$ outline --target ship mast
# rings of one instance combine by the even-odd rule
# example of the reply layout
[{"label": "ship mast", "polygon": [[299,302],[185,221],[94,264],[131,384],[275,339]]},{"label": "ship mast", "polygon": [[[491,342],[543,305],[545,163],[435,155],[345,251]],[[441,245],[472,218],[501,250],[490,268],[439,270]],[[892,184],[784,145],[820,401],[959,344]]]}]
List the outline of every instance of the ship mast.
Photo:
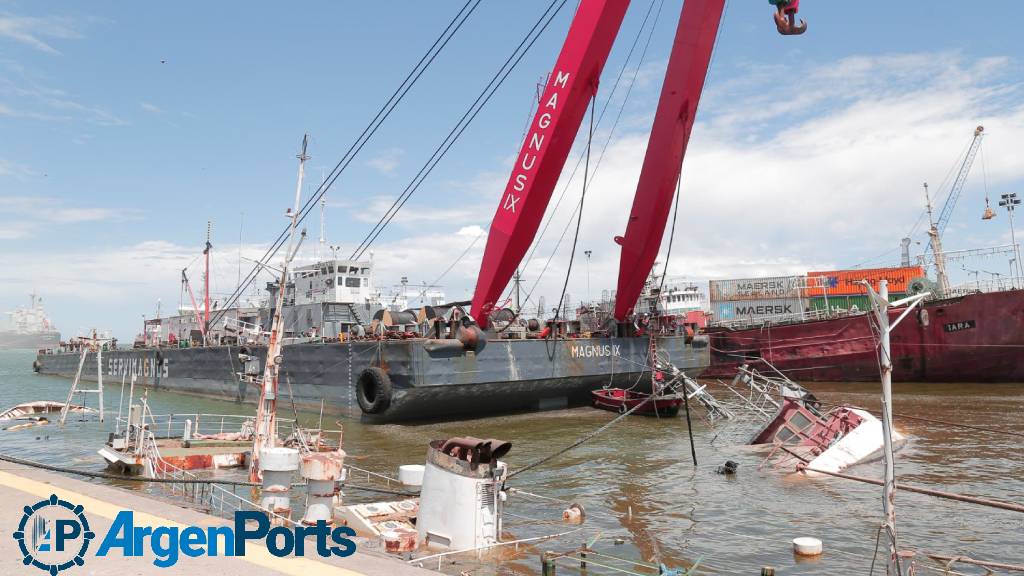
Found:
[{"label": "ship mast", "polygon": [[287,209],[286,216],[290,219],[288,247],[281,270],[268,344],[261,389],[261,396],[257,412],[253,447],[249,473],[250,481],[257,482],[260,478],[259,460],[261,451],[275,446],[277,438],[276,401],[281,366],[283,362],[282,349],[282,341],[284,330],[282,314],[290,264],[294,258],[305,236],[304,230],[296,242],[295,233],[298,222],[302,184],[304,176],[304,164],[308,158],[307,153],[308,135],[304,135],[301,151],[297,157],[299,161],[298,174],[293,208]]},{"label": "ship mast", "polygon": [[935,260],[935,265],[939,291],[943,294],[947,294],[949,290],[949,284],[948,277],[946,273],[946,262],[941,243],[941,236],[938,230],[933,214],[933,206],[929,194],[928,183],[923,184],[926,197],[926,204],[930,228],[928,232],[930,239],[930,244]]},{"label": "ship mast", "polygon": [[203,327],[204,346],[208,344],[206,340],[206,336],[209,332],[210,303],[209,282],[209,273],[210,253],[212,246],[210,241],[211,233],[211,221],[207,222],[207,232],[206,241],[203,253],[205,262],[204,267],[204,306]]}]

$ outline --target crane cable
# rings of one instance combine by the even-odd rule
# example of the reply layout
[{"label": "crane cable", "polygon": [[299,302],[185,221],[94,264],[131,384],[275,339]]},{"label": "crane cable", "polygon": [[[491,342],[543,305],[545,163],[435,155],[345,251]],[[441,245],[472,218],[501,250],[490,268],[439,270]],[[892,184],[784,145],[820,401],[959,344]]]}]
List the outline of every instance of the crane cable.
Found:
[{"label": "crane cable", "polygon": [[359,259],[385,229],[473,121],[549,25],[568,0],[553,0],[512,53],[506,60],[452,129],[441,142],[405,188],[352,253],[350,259]]},{"label": "crane cable", "polygon": [[[483,0],[468,0],[442,31],[356,139],[314,193],[300,209],[297,223],[302,223],[312,208],[328,190],[403,99]],[[211,320],[211,324],[215,324],[225,312],[238,301],[245,289],[256,279],[263,267],[279,251],[287,237],[289,228],[287,226],[239,284],[221,309]]]},{"label": "crane cable", "polygon": [[[597,159],[591,180],[595,177],[623,114],[625,106],[628,101],[645,58],[662,11],[665,0],[661,0],[637,63],[614,121]],[[528,267],[547,232],[584,159],[586,151],[582,151],[560,194],[525,259],[525,264],[519,267],[524,270]],[[642,35],[654,7],[656,0],[652,0],[608,96],[597,119],[596,126],[600,127],[604,117]],[[575,215],[575,209],[557,242],[554,250],[527,294],[526,301],[529,301],[530,297],[548,268],[552,258],[559,247]]]},{"label": "crane cable", "polygon": [[[664,0],[660,1],[658,10],[627,89],[614,121],[595,164],[595,168],[591,175],[591,183],[595,179],[604,157],[605,153],[613,138],[616,129],[624,112],[625,106],[629,99],[640,69],[644,61],[656,26],[660,17]],[[526,258],[526,263],[520,267],[525,270],[533,260],[534,255],[547,231],[584,158],[586,150],[580,156],[553,209]],[[528,291],[524,301],[529,301],[549,267],[553,259],[566,235],[579,208],[579,203],[574,209],[545,264]],[[653,0],[624,63],[601,112],[595,125],[600,126],[605,112],[610,104],[612,95],[616,89],[627,67],[631,55],[641,35],[654,4]]]},{"label": "crane cable", "polygon": [[578,216],[576,222],[576,228],[569,260],[561,293],[554,317],[554,330],[549,331],[548,335],[545,339],[545,347],[550,361],[553,361],[558,349],[557,345],[549,350],[549,340],[556,337],[557,322],[561,316],[568,284],[570,279],[582,221],[584,204],[587,191],[591,150],[594,128],[594,118],[597,101],[596,88],[595,84],[590,107],[590,118],[581,196],[578,206]]}]

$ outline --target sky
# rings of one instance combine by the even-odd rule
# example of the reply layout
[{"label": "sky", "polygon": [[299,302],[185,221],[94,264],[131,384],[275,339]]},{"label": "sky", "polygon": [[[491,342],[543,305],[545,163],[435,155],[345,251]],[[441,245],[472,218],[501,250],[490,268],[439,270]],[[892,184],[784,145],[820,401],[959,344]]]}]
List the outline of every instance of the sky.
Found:
[{"label": "sky", "polygon": [[[271,2],[0,2],[0,311],[24,304],[34,289],[64,337],[99,328],[129,340],[146,317],[173,312],[182,301],[181,270],[185,267],[198,293],[207,223],[211,223],[213,299],[223,299],[252,265],[238,257],[258,258],[287,222],[282,216],[294,195],[298,150],[304,132],[310,135],[305,196],[310,195],[461,6],[463,2],[303,2],[293,8]],[[1013,0],[966,4],[945,0],[858,4],[807,0],[801,8],[810,30],[797,38],[777,35],[768,2],[729,2],[683,170],[678,224],[668,272],[700,280],[899,264],[899,239],[911,236],[915,255],[925,247],[923,182],[928,182],[940,208],[950,185],[948,175],[969,144],[975,125],[985,125],[985,141],[943,238],[947,251],[1010,244],[1007,213],[982,222],[986,193],[994,208],[1001,193],[1024,192],[1024,46],[1019,39],[1024,3]],[[387,290],[400,282],[441,284],[451,300],[470,297],[487,232],[523,136],[538,84],[551,71],[576,4],[568,1],[495,95],[372,247],[378,287]],[[326,195],[326,244],[347,257],[416,173],[549,3],[484,0]],[[597,297],[616,283],[619,251],[612,238],[623,234],[680,9],[681,0],[633,1],[601,78],[592,153],[596,154],[568,290],[573,300]],[[569,178],[586,145],[583,127],[548,210],[550,222],[523,269],[525,288],[556,302],[567,272],[582,178]],[[952,265],[955,282],[1010,273],[1008,255]],[[307,220],[309,236],[300,258],[310,261],[318,249],[319,213]]]}]

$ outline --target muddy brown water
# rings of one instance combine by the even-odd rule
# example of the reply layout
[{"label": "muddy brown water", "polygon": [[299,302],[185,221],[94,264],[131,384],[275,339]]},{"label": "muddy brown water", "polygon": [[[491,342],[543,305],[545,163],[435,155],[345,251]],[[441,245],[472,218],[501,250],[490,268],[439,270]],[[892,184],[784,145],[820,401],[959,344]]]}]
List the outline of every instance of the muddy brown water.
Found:
[{"label": "muddy brown water", "polygon": [[[593,440],[544,465],[514,477],[508,486],[546,498],[512,493],[505,521],[505,538],[526,538],[573,530],[559,520],[566,502],[582,503],[588,517],[581,530],[557,540],[530,544],[486,556],[483,561],[461,556],[445,560],[441,569],[451,574],[539,573],[542,550],[565,551],[596,538],[595,549],[621,557],[685,568],[700,559],[700,573],[759,575],[761,566],[774,566],[779,574],[868,574],[882,513],[881,488],[835,478],[807,478],[793,473],[793,461],[764,464],[766,450],[744,446],[757,424],[745,419],[710,426],[696,406],[693,411],[698,466],[692,464],[685,418],[629,417]],[[897,455],[897,475],[904,483],[1024,504],[1024,406],[1024,384],[897,384],[893,392],[896,413],[990,428],[998,433],[897,418],[896,425],[910,440]],[[514,445],[506,460],[513,470],[556,451],[615,418],[612,413],[585,408],[494,417],[456,422],[371,426],[345,418],[345,448],[355,465],[394,476],[400,464],[422,463],[429,439],[465,435],[505,439]],[[1024,564],[1024,514],[900,491],[897,497],[897,523],[903,549]],[[108,434],[98,423],[73,421],[63,431],[54,425],[0,432],[0,453],[89,470],[102,470],[102,463],[95,451]],[[31,373],[32,353],[4,351],[0,352],[0,409],[28,400],[64,400],[70,381]],[[154,413],[178,412],[249,413],[253,407],[163,392],[149,394]],[[880,387],[874,384],[815,383],[809,386],[825,403],[850,403],[878,411]],[[824,541],[825,554],[814,560],[800,560],[791,553],[791,539],[811,535]],[[881,478],[882,466],[878,461],[849,469],[850,474]],[[106,406],[116,413],[120,382],[107,383]],[[727,477],[714,473],[728,459],[740,463],[737,475]],[[365,493],[349,492],[348,502],[382,499]],[[884,574],[884,537],[874,570]],[[128,490],[153,490],[134,483],[118,483]],[[591,564],[589,574],[613,573]],[[559,573],[579,573],[567,564]],[[965,574],[984,573],[978,569],[961,568]],[[303,414],[304,421],[315,422],[316,415]]]}]

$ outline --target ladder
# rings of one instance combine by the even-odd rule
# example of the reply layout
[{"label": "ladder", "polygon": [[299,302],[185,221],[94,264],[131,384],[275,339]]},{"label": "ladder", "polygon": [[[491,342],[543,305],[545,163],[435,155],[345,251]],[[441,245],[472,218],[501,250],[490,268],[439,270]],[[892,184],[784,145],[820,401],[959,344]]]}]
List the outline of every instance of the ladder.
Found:
[{"label": "ladder", "polygon": [[699,383],[684,374],[680,372],[688,398],[697,400],[704,406],[707,411],[709,419],[712,423],[721,419],[730,420],[734,418],[734,414],[705,389],[707,386]]},{"label": "ladder", "polygon": [[[61,410],[59,425],[64,425],[74,397],[76,393],[84,395],[88,393],[96,393],[98,397],[98,406],[99,420],[102,424],[104,420],[102,353],[104,341],[98,340],[94,335],[91,346],[83,344],[79,364],[66,401]],[[91,347],[95,347],[96,355],[97,379],[97,387],[93,389],[79,388],[86,359]]]},{"label": "ladder", "polygon": [[[706,390],[707,387],[692,379],[670,362],[656,357],[652,365],[657,369],[670,373],[673,377],[665,388],[673,387],[677,382],[682,382],[687,400],[695,399],[702,404],[707,412],[709,421],[713,423],[718,420],[730,420],[734,418],[734,414]],[[654,350],[653,344],[650,349]]]}]

